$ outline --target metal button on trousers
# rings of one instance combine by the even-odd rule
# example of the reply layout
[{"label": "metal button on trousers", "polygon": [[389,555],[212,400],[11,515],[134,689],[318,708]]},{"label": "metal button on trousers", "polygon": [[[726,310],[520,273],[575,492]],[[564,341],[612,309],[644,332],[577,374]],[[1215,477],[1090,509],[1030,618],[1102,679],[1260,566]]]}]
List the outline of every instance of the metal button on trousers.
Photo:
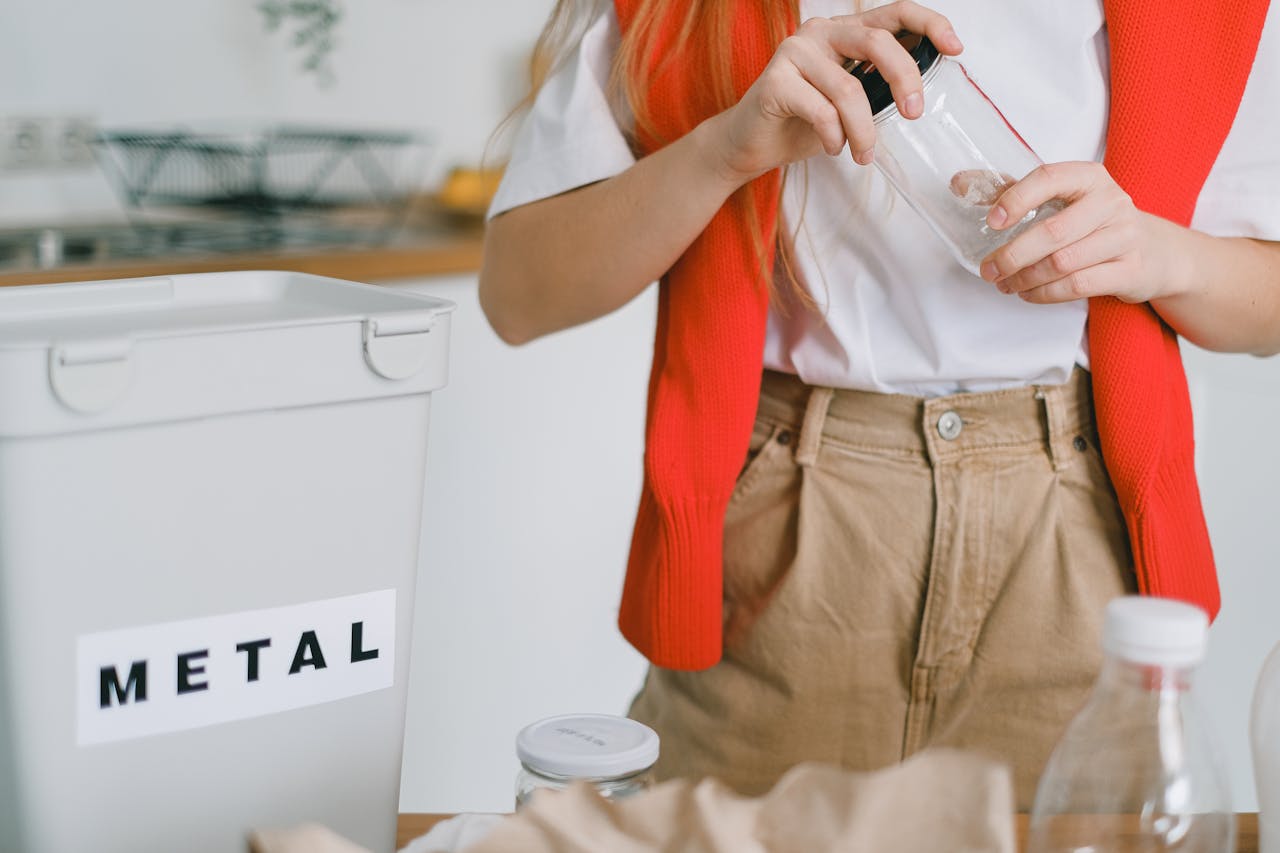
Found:
[{"label": "metal button on trousers", "polygon": [[957,438],[960,434],[963,428],[963,421],[959,414],[952,410],[948,410],[941,415],[937,422],[937,429],[939,434],[944,440],[951,441]]}]

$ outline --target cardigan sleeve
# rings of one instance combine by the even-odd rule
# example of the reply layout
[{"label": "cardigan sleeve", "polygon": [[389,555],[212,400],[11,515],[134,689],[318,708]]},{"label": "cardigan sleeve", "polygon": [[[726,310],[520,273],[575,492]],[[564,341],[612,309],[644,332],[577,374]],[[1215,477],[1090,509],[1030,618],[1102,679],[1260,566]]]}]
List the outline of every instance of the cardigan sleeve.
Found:
[{"label": "cardigan sleeve", "polygon": [[611,4],[585,29],[581,41],[546,81],[515,136],[511,156],[488,214],[489,218],[524,204],[552,196],[619,174],[635,162],[623,128],[629,124],[629,117],[615,113],[607,93],[607,83],[620,36],[616,15]]}]

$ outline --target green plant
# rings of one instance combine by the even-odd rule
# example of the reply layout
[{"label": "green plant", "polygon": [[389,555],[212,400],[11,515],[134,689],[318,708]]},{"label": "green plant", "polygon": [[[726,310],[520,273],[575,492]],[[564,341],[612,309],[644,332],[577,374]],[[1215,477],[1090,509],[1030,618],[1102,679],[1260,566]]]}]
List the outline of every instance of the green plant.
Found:
[{"label": "green plant", "polygon": [[330,61],[330,56],[336,43],[335,31],[343,13],[339,0],[259,0],[257,7],[262,14],[268,31],[274,32],[285,27],[287,22],[291,22],[293,29],[291,40],[293,47],[303,52],[302,68],[306,72],[315,74],[322,85],[333,83],[334,74]]}]

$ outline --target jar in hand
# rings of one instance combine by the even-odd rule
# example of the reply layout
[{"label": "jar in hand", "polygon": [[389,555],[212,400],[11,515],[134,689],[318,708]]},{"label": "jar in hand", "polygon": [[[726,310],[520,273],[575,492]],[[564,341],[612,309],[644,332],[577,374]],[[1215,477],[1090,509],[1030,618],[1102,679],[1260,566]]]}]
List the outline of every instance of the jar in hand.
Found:
[{"label": "jar in hand", "polygon": [[874,163],[890,183],[925,220],[963,266],[977,275],[983,259],[1037,221],[1064,208],[1060,200],[1049,201],[1014,225],[998,231],[986,224],[987,215],[1004,190],[1043,163],[959,63],[941,54],[927,37],[906,33],[898,38],[919,67],[923,81],[924,113],[917,119],[906,119],[898,112],[888,83],[872,63],[849,60],[844,67],[862,83],[872,109],[876,132]]}]

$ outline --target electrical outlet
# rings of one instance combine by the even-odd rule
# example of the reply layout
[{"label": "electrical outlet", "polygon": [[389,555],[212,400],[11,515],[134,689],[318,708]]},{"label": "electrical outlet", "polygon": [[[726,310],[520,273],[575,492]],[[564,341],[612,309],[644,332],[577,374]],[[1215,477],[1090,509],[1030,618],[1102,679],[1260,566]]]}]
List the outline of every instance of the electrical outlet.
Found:
[{"label": "electrical outlet", "polygon": [[84,168],[93,164],[94,159],[90,144],[97,131],[92,119],[82,116],[14,116],[0,119],[0,170],[17,171],[55,171]]},{"label": "electrical outlet", "polygon": [[45,125],[43,119],[24,117],[0,120],[0,167],[10,170],[27,170],[38,169],[44,165],[45,151]]},{"label": "electrical outlet", "polygon": [[91,143],[99,130],[93,120],[87,117],[67,117],[58,122],[55,119],[56,133],[53,139],[54,160],[60,167],[67,168],[92,166],[95,161]]}]

